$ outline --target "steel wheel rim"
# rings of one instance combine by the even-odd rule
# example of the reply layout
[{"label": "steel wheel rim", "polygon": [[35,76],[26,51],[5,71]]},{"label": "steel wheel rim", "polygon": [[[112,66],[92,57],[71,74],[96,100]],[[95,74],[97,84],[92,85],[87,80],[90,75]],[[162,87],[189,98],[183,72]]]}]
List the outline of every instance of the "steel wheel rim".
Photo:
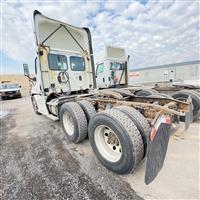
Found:
[{"label": "steel wheel rim", "polygon": [[63,115],[63,125],[65,129],[69,136],[70,134],[70,136],[73,135],[74,131],[74,123],[73,119],[68,112],[64,112]]},{"label": "steel wheel rim", "polygon": [[104,125],[100,125],[96,127],[94,134],[94,138],[96,146],[99,151],[99,152],[103,157],[111,162],[115,162],[119,161],[122,155],[122,149],[120,141],[115,132],[110,128]]}]

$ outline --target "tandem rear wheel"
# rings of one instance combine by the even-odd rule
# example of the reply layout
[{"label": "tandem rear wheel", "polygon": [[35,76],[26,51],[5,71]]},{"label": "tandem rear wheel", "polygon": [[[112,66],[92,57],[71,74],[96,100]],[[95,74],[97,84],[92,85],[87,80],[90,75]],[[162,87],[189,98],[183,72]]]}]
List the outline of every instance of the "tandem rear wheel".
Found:
[{"label": "tandem rear wheel", "polygon": [[67,102],[69,103],[65,103],[61,106],[60,113],[60,119],[62,127],[66,135],[70,142],[77,143],[81,142],[83,140],[87,137],[87,121],[86,116],[84,112],[78,103],[74,102]]},{"label": "tandem rear wheel", "polygon": [[94,107],[89,101],[85,100],[82,100],[78,102],[71,102],[65,103],[61,106],[60,113],[60,119],[62,127],[67,137],[70,141],[74,143],[78,143],[84,140],[87,136],[88,129],[87,129],[90,119],[93,118],[96,113],[96,111]]},{"label": "tandem rear wheel", "polygon": [[143,142],[142,137],[137,127],[131,119],[127,115],[123,113],[119,110],[113,109],[109,109],[95,115],[90,121],[88,131],[90,143],[93,150],[95,154],[100,161],[105,167],[114,172],[120,174],[126,174],[132,172],[136,167],[142,159],[144,154],[144,146]]},{"label": "tandem rear wheel", "polygon": [[[142,123],[136,122],[125,112],[130,108],[125,107],[121,107],[114,109],[110,109],[97,113],[93,106],[90,102],[83,100],[85,101],[65,103],[61,106],[60,115],[60,120],[64,131],[67,137],[70,141],[74,143],[78,143],[82,141],[86,138],[88,133],[90,144],[95,154],[101,163],[108,169],[116,173],[121,174],[126,174],[132,172],[140,162],[143,158],[145,153],[144,134],[144,129],[146,133],[146,131],[149,126],[148,122],[143,119],[141,114],[137,110],[131,109],[133,115],[134,112],[138,121],[142,119]],[[141,131],[139,125],[143,127]]]}]

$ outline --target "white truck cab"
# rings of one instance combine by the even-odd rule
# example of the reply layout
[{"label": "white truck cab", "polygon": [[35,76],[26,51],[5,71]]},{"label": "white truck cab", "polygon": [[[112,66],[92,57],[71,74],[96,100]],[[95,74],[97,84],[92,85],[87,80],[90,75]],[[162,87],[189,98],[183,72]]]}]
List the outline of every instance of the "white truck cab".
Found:
[{"label": "white truck cab", "polygon": [[126,78],[127,76],[125,68],[125,66],[127,63],[127,58],[126,53],[124,48],[117,47],[111,46],[106,46],[105,51],[105,58],[103,62],[97,64],[96,69],[96,80],[98,88],[102,88],[117,87],[124,86],[126,82]]},{"label": "white truck cab", "polygon": [[88,93],[89,90],[96,88],[95,70],[94,68],[93,53],[90,32],[88,28],[79,28],[47,17],[43,15],[38,11],[34,11],[34,32],[36,40],[37,50],[37,56],[35,60],[35,67],[36,77],[33,81],[31,93],[33,99],[37,104],[38,112],[46,115],[50,115],[49,110],[46,105],[48,103],[54,98],[59,96],[72,94],[75,93]]}]

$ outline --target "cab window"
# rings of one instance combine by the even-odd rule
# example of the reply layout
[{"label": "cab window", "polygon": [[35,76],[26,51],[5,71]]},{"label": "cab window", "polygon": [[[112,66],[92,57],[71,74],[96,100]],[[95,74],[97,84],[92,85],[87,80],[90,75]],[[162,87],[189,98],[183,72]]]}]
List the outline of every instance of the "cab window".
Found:
[{"label": "cab window", "polygon": [[81,57],[74,56],[70,56],[70,66],[72,71],[84,71],[85,69],[85,63],[83,58]]},{"label": "cab window", "polygon": [[110,70],[123,70],[123,64],[118,62],[111,62],[110,65]]},{"label": "cab window", "polygon": [[67,63],[67,59],[65,55],[62,55],[49,53],[48,56],[48,60],[50,69],[53,70],[67,70],[68,68]]},{"label": "cab window", "polygon": [[104,72],[104,64],[102,63],[98,65],[96,71],[96,75],[100,75],[99,74]]}]

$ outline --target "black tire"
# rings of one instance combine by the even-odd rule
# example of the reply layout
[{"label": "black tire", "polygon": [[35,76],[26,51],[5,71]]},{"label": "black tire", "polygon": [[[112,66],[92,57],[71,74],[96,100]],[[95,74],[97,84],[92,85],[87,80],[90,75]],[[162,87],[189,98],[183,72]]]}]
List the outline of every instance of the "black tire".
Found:
[{"label": "black tire", "polygon": [[169,95],[161,93],[157,93],[159,94],[154,94],[147,97],[159,98],[163,98],[174,99]]},{"label": "black tire", "polygon": [[38,112],[38,108],[37,103],[34,96],[31,96],[31,99],[34,112],[38,115],[42,115],[40,114],[42,113]]},{"label": "black tire", "polygon": [[195,95],[197,95],[200,99],[200,92],[199,92],[196,90],[188,90]]},{"label": "black tire", "polygon": [[[126,115],[120,111],[115,109],[109,109],[95,115],[90,121],[88,131],[90,143],[93,150],[95,154],[100,161],[105,167],[114,172],[120,174],[124,174],[132,172],[136,167],[143,157],[144,153],[144,147],[142,138],[136,126],[130,118]],[[117,137],[122,147],[120,159],[114,162],[107,159],[103,155],[103,151],[98,148],[96,144],[95,139],[97,132],[98,127],[103,126],[101,125],[108,127],[113,130]]]},{"label": "black tire", "polygon": [[113,91],[118,93],[122,95],[123,96],[133,95],[132,94],[128,89],[116,88],[118,89],[114,89]]},{"label": "black tire", "polygon": [[22,95],[20,93],[17,97],[16,95],[16,98],[22,98]]},{"label": "black tire", "polygon": [[5,96],[1,98],[3,99],[1,100],[7,100],[9,98]]},{"label": "black tire", "polygon": [[141,89],[143,90],[136,91],[135,94],[137,96],[148,96],[156,94],[158,94],[158,92],[156,90],[152,89]]},{"label": "black tire", "polygon": [[[200,112],[200,99],[198,95],[193,92],[189,90],[183,90],[176,92],[171,95],[174,99],[185,101],[186,101],[189,96],[191,96],[192,100],[193,110],[193,119],[195,119],[199,116]],[[181,117],[181,121],[185,121],[185,118],[183,117]]]},{"label": "black tire", "polygon": [[96,113],[96,111],[94,107],[89,101],[85,100],[81,100],[81,101],[76,102],[80,105],[84,112],[86,116],[88,124],[89,124],[90,119],[93,118]]},{"label": "black tire", "polygon": [[118,109],[129,117],[134,123],[137,127],[140,132],[141,136],[143,140],[144,148],[144,153],[143,157],[144,157],[146,153],[147,143],[147,139],[148,131],[150,127],[150,125],[146,118],[137,110],[134,108],[126,106],[117,106],[119,107],[115,107],[115,109]]},{"label": "black tire", "polygon": [[169,94],[159,93],[159,95],[165,98],[172,99],[172,98]]},{"label": "black tire", "polygon": [[[60,119],[62,127],[66,135],[70,141],[74,143],[78,143],[84,140],[87,136],[87,120],[83,110],[82,109],[78,103],[72,102],[67,102],[69,103],[65,103],[61,106],[60,113]],[[73,125],[73,127],[72,132],[69,132],[66,127],[68,127],[65,118],[65,116],[69,116],[71,118]]]},{"label": "black tire", "polygon": [[155,95],[150,95],[147,97],[158,98],[164,98],[162,95],[158,94],[153,94]]}]

